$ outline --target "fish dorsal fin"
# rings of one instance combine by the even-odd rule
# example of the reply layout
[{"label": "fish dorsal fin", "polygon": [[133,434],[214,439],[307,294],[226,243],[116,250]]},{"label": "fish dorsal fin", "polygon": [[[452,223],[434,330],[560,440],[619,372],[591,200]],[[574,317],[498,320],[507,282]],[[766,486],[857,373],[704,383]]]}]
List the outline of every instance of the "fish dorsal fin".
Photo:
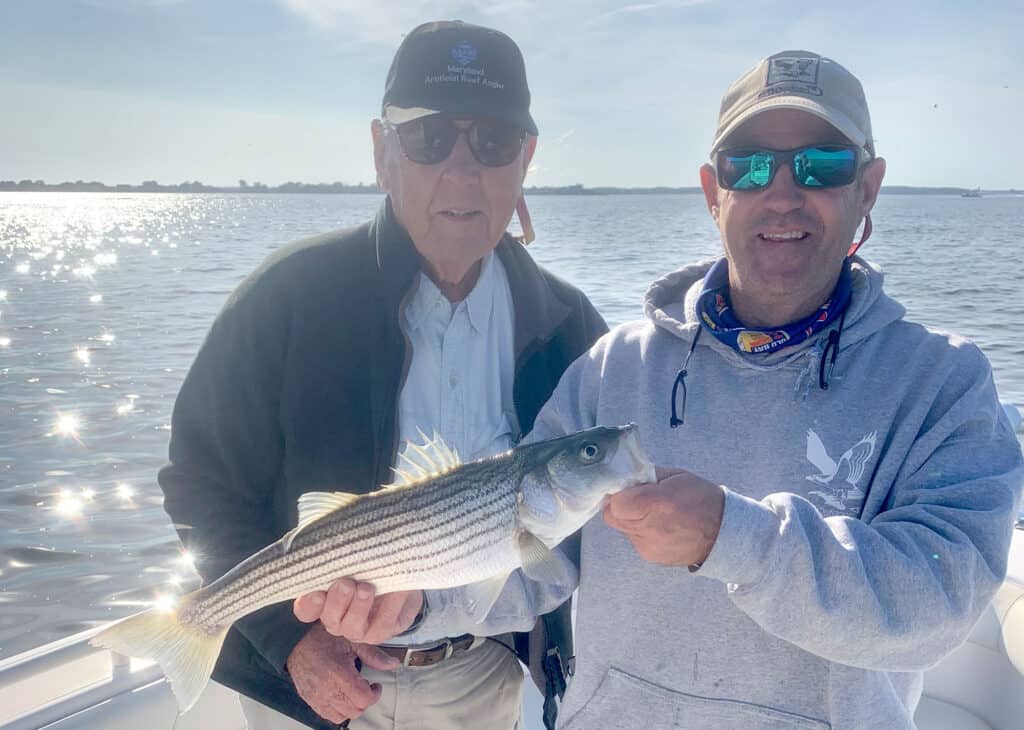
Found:
[{"label": "fish dorsal fin", "polygon": [[284,546],[287,551],[298,534],[311,524],[321,518],[358,500],[361,495],[342,492],[308,492],[301,495],[298,500],[298,525],[284,536]]},{"label": "fish dorsal fin", "polygon": [[422,441],[421,445],[409,440],[398,455],[399,465],[393,469],[396,479],[389,487],[400,487],[428,480],[449,472],[463,465],[457,452],[449,447],[435,430],[432,438],[428,438],[421,429],[416,429]]}]

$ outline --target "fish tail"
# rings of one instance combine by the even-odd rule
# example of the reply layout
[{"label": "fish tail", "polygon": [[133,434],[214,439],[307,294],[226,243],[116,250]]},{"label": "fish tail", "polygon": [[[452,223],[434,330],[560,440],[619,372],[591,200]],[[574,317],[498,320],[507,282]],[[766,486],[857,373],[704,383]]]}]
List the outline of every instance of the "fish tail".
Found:
[{"label": "fish tail", "polygon": [[89,640],[93,646],[106,648],[123,655],[151,659],[157,662],[169,680],[181,712],[187,712],[196,702],[209,680],[230,625],[209,630],[196,625],[182,623],[176,610],[152,609],[117,622]]}]

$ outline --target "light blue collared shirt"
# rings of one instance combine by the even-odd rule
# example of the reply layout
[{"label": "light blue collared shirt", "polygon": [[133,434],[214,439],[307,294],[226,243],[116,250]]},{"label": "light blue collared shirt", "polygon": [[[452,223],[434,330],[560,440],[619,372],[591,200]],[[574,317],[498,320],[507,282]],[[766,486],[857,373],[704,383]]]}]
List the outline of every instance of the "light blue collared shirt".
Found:
[{"label": "light blue collared shirt", "polygon": [[451,303],[425,273],[419,273],[416,290],[405,308],[402,325],[412,347],[411,364],[398,401],[399,438],[402,448],[407,441],[421,442],[418,429],[430,437],[435,429],[449,447],[457,451],[464,462],[504,451],[512,447],[518,435],[513,400],[514,361],[514,314],[511,293],[504,268],[499,258],[490,252],[483,260],[478,281],[465,300]]}]

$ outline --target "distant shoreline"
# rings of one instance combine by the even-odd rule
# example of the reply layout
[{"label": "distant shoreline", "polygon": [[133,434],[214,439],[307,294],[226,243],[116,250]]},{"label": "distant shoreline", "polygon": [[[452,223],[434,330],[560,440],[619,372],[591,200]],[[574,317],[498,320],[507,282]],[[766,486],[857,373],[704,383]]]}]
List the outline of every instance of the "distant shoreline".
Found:
[{"label": "distant shoreline", "polygon": [[[139,185],[122,184],[110,185],[93,181],[80,181],[49,184],[41,180],[22,180],[20,181],[0,181],[0,192],[89,192],[112,193],[193,193],[242,194],[381,194],[376,185],[333,183],[314,183],[289,182],[275,186],[270,186],[257,182],[250,184],[242,180],[238,186],[214,186],[195,181],[165,186],[155,181],[146,181]],[[701,194],[701,187],[611,187],[607,186],[589,187],[577,184],[566,186],[537,186],[523,188],[528,195],[640,195]],[[882,193],[892,195],[912,194],[921,195],[961,195],[978,190],[977,188],[952,187],[883,186]],[[1024,195],[1024,191],[1012,188],[1001,190],[980,190],[980,195]]]}]

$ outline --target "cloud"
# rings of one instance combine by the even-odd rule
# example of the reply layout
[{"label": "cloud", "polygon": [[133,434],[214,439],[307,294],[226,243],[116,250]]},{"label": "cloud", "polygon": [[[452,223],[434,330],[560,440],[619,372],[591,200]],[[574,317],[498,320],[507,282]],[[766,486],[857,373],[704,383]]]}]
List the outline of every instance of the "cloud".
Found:
[{"label": "cloud", "polygon": [[664,10],[672,10],[707,4],[713,0],[659,0],[655,2],[640,3],[617,8],[594,17],[588,20],[584,25],[591,26],[600,24],[617,17],[625,15],[637,15]]},{"label": "cloud", "polygon": [[459,17],[472,23],[475,17],[486,23],[491,18],[500,18],[525,13],[537,6],[537,0],[512,0],[497,4],[483,0],[409,0],[399,3],[383,3],[378,0],[279,0],[285,8],[301,17],[318,30],[330,32],[342,31],[347,35],[368,42],[384,42],[393,44],[406,32],[420,23],[435,19]]},{"label": "cloud", "polygon": [[184,4],[188,0],[82,0],[83,4],[104,10],[117,11],[138,11],[153,8],[157,8],[172,7]]}]

